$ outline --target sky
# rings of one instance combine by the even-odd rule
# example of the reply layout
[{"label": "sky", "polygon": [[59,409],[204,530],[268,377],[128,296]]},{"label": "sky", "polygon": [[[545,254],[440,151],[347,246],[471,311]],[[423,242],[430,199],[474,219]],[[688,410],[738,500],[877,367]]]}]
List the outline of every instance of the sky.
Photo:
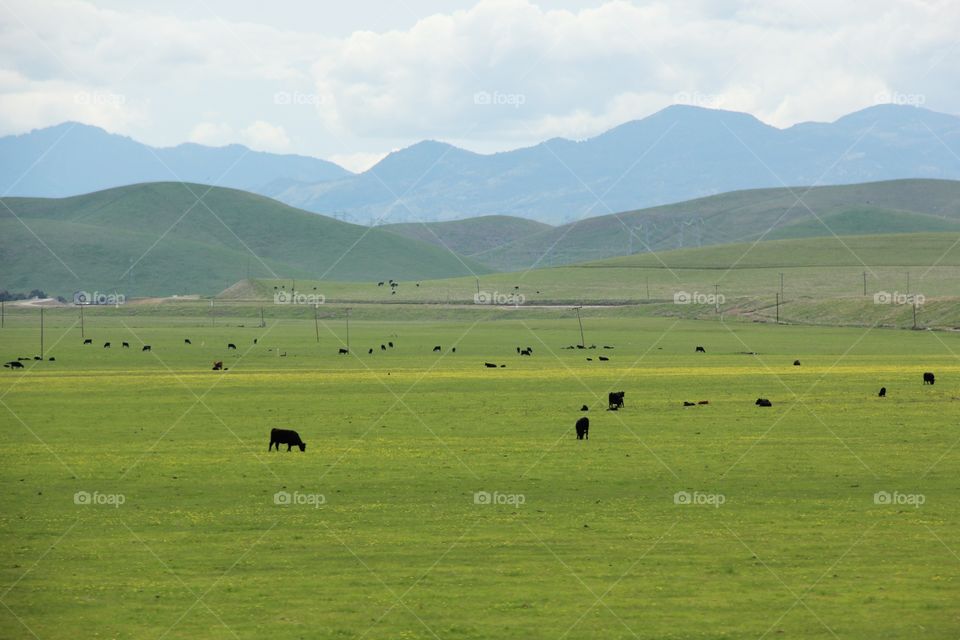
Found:
[{"label": "sky", "polygon": [[897,102],[960,115],[960,1],[951,0],[691,0],[586,2],[578,0],[485,0],[464,2],[424,0],[273,0],[0,0],[0,135],[16,134],[70,120],[95,125],[155,146],[170,146],[189,141],[212,145],[240,143],[258,150],[322,157],[359,172],[391,151],[425,139],[439,139],[483,154],[526,146],[554,137],[585,138],[677,103],[748,112],[769,124],[783,128],[802,121],[828,121],[878,103]]}]

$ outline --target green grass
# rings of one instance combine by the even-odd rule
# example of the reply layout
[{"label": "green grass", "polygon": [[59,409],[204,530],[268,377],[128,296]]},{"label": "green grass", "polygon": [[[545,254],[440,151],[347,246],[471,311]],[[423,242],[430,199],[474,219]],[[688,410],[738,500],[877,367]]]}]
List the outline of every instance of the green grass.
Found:
[{"label": "green grass", "polygon": [[[1,626],[3,637],[410,638],[564,637],[569,638],[956,638],[960,525],[956,496],[960,335],[596,316],[605,310],[585,310],[586,342],[616,346],[612,351],[561,350],[580,339],[576,321],[568,312],[542,310],[506,320],[493,309],[466,310],[466,317],[438,321],[435,307],[355,307],[350,328],[355,355],[334,355],[346,337],[343,319],[324,318],[317,344],[312,319],[270,319],[262,330],[240,316],[219,317],[215,328],[196,315],[156,316],[131,308],[90,310],[84,331],[99,344],[82,347],[74,311],[48,311],[46,346],[57,362],[30,362],[27,372],[1,371],[0,540]],[[7,357],[32,354],[37,345],[36,313],[8,309],[0,350]],[[270,427],[295,427],[308,443],[307,452],[266,452]],[[122,507],[73,504],[77,491],[124,495]],[[322,507],[274,505],[277,491],[325,496]],[[679,491],[724,495],[722,507],[674,504]],[[922,507],[875,504],[877,491],[923,495]],[[523,495],[521,506],[474,504],[477,491]],[[572,429],[582,403],[590,404],[591,440],[575,441]],[[107,340],[152,344],[153,353],[99,347]],[[627,391],[624,411],[604,412],[606,392]],[[389,341],[397,348],[367,356],[365,347]],[[936,371],[937,386],[921,386],[920,373]],[[532,359],[516,356],[516,345],[535,347]],[[224,359],[228,373],[208,371],[212,360]],[[772,399],[773,409],[754,407],[758,395]],[[506,362],[507,369],[486,370],[482,361]],[[710,405],[683,409],[683,401],[710,400]],[[602,353],[612,357],[607,363],[585,361]]]},{"label": "green grass", "polygon": [[440,246],[463,256],[473,256],[531,235],[551,229],[548,224],[513,216],[480,216],[472,218],[450,221],[422,223],[402,223],[382,225],[380,228],[394,233]]},{"label": "green grass", "polygon": [[489,271],[472,260],[459,258],[443,248],[375,229],[349,224],[290,207],[264,197],[230,189],[175,183],[153,183],[119,188],[63,199],[3,198],[0,212],[0,257],[4,265],[3,286],[10,290],[40,289],[69,298],[75,290],[120,292],[126,295],[211,294],[220,291],[244,277],[327,278],[340,281],[373,278],[435,278]]}]

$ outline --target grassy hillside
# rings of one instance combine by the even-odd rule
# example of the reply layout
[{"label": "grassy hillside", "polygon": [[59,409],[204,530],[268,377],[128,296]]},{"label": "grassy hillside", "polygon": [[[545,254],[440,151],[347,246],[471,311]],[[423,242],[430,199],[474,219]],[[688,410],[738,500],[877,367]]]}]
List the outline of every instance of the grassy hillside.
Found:
[{"label": "grassy hillside", "polygon": [[881,234],[956,230],[960,224],[960,182],[936,180],[898,180],[844,186],[738,191],[671,205],[591,218],[546,230],[473,256],[494,269],[509,271],[598,260],[652,250],[657,251],[740,242],[763,238],[814,236],[851,234]]},{"label": "grassy hillside", "polygon": [[0,207],[0,288],[26,290],[36,287],[65,296],[76,290],[116,290],[129,296],[138,294],[215,293],[244,277],[323,278],[334,280],[360,280],[394,278],[437,278],[489,271],[477,263],[459,258],[445,249],[388,232],[340,222],[241,191],[175,183],[149,183],[60,199],[4,198]]},{"label": "grassy hillside", "polygon": [[385,225],[380,228],[408,237],[445,247],[461,255],[471,256],[488,251],[525,237],[553,229],[548,224],[513,216],[481,216],[462,220],[426,223],[404,223]]}]

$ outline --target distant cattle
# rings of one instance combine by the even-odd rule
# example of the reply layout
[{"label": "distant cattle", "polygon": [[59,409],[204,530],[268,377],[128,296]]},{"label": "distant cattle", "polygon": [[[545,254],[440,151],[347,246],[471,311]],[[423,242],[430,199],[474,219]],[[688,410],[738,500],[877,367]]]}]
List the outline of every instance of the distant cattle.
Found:
[{"label": "distant cattle", "polygon": [[271,429],[269,452],[275,445],[278,452],[280,444],[286,444],[289,452],[293,446],[298,446],[301,452],[305,451],[306,445],[302,440],[297,432],[293,430],[281,429],[275,428]]},{"label": "distant cattle", "polygon": [[456,347],[452,347],[451,350],[452,353],[456,353]]},{"label": "distant cattle", "polygon": [[144,345],[142,348],[142,352],[147,352],[151,351],[151,346],[149,345]]},{"label": "distant cattle", "polygon": [[500,367],[501,368],[506,368],[506,365],[505,364],[501,364]]},{"label": "distant cattle", "polygon": [[795,360],[793,363],[794,366],[801,366],[801,362],[799,360]]},{"label": "distant cattle", "polygon": [[387,349],[387,347],[383,344],[381,344],[380,347],[382,351],[386,351]]},{"label": "distant cattle", "polygon": [[614,347],[612,346],[607,345],[603,345],[603,348],[606,349],[614,349]]},{"label": "distant cattle", "polygon": [[585,404],[581,406],[581,411],[588,411],[589,409],[589,407]]},{"label": "distant cattle", "polygon": [[122,342],[122,348],[129,348],[130,346],[128,342]]},{"label": "distant cattle", "polygon": [[192,343],[190,339],[188,338],[186,339],[184,339],[184,343],[188,345],[191,345]]},{"label": "distant cattle", "polygon": [[705,349],[701,346],[696,346],[695,352],[700,353],[706,353]]},{"label": "distant cattle", "polygon": [[598,359],[600,361],[609,361],[609,358],[605,356],[599,356]]},{"label": "distant cattle", "polygon": [[384,282],[383,281],[379,281],[381,282],[378,282],[377,286],[380,287],[384,286]]},{"label": "distant cattle", "polygon": [[583,440],[584,439],[588,439],[589,425],[589,418],[584,416],[577,420],[575,426],[577,439]]},{"label": "distant cattle", "polygon": [[687,401],[684,401],[683,404],[684,407],[689,407],[696,406],[695,403]]},{"label": "distant cattle", "polygon": [[586,361],[591,362],[593,361],[593,358],[588,357],[587,356]]},{"label": "distant cattle", "polygon": [[255,346],[258,342],[258,339],[256,338],[253,339],[253,343]]},{"label": "distant cattle", "polygon": [[369,348],[368,350],[368,354],[372,354],[373,352],[373,348]]},{"label": "distant cattle", "polygon": [[485,362],[484,364],[486,368],[497,368],[498,365],[497,365],[493,363]]},{"label": "distant cattle", "polygon": [[42,360],[42,356],[41,356],[37,355],[39,356],[34,356],[33,359],[34,360],[38,361]]},{"label": "distant cattle", "polygon": [[349,352],[349,350],[344,348],[339,348],[338,351],[338,355],[342,355],[350,353]]},{"label": "distant cattle", "polygon": [[442,350],[441,346],[438,345],[433,348],[433,352],[439,352]]},{"label": "distant cattle", "polygon": [[772,404],[770,400],[763,398],[758,398],[755,403],[756,406],[765,407],[772,407]]},{"label": "distant cattle", "polygon": [[527,349],[523,349],[519,351],[519,352],[521,356],[531,356],[532,352]]},{"label": "distant cattle", "polygon": [[885,396],[886,398],[886,389],[885,387],[881,387],[880,392],[879,390],[878,397],[884,398]]},{"label": "distant cattle", "polygon": [[235,344],[233,343],[228,343],[227,348],[229,349],[236,350],[237,348]]},{"label": "distant cattle", "polygon": [[83,342],[84,345],[92,345],[92,339],[85,339]]},{"label": "distant cattle", "polygon": [[17,361],[29,361],[32,359],[28,357],[19,357],[18,356]]},{"label": "distant cattle", "polygon": [[935,385],[935,377],[934,373],[928,372],[923,373],[923,384]]},{"label": "distant cattle", "polygon": [[394,348],[394,345],[392,341],[391,340],[388,344],[389,348]]},{"label": "distant cattle", "polygon": [[609,409],[614,410],[624,407],[624,401],[625,391],[620,391],[618,392],[610,392],[608,395],[608,403]]},{"label": "distant cattle", "polygon": [[212,370],[217,371],[223,370],[223,362],[221,361],[215,361],[212,366]]},{"label": "distant cattle", "polygon": [[49,356],[48,361],[53,362],[55,361],[55,357],[50,357]]},{"label": "distant cattle", "polygon": [[4,364],[4,367],[12,369],[23,369],[24,365],[18,361],[11,361]]},{"label": "distant cattle", "polygon": [[577,347],[575,348],[580,349],[584,349],[587,347],[583,346],[585,345],[579,344],[575,346]]},{"label": "distant cattle", "polygon": [[701,401],[698,401],[697,405],[708,405],[710,401],[704,400]]}]

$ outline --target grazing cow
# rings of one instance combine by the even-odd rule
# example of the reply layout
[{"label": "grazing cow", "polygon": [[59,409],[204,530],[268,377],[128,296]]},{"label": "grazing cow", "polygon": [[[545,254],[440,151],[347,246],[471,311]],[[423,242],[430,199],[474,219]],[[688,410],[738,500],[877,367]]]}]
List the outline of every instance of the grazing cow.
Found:
[{"label": "grazing cow", "polygon": [[142,352],[148,352],[152,350],[150,345],[144,345],[142,348]]},{"label": "grazing cow", "polygon": [[42,360],[42,356],[35,356],[34,355],[33,360],[40,361]]},{"label": "grazing cow", "polygon": [[85,339],[83,342],[84,345],[92,345],[92,339]]},{"label": "grazing cow", "polygon": [[799,360],[795,360],[793,363],[794,366],[801,366],[801,362]]},{"label": "grazing cow", "polygon": [[236,350],[237,348],[235,344],[233,343],[228,343],[227,348],[229,349]]},{"label": "grazing cow", "polygon": [[586,361],[591,362],[593,361],[593,359],[589,357],[588,358],[587,356]]},{"label": "grazing cow", "polygon": [[755,403],[756,406],[765,407],[772,407],[772,404],[770,400],[763,398],[758,398]]},{"label": "grazing cow", "polygon": [[121,346],[123,347],[121,348],[129,348],[130,346],[128,342],[122,342]]},{"label": "grazing cow", "polygon": [[111,343],[109,342],[105,342],[103,346],[103,348],[111,348]]},{"label": "grazing cow", "polygon": [[522,353],[521,347],[517,346],[516,349],[517,353],[520,354]]},{"label": "grazing cow", "polygon": [[275,445],[278,452],[280,444],[287,444],[288,448],[287,451],[291,450],[292,446],[298,446],[301,452],[305,451],[306,445],[302,440],[297,432],[293,430],[281,429],[275,428],[271,429],[269,452]]},{"label": "grazing cow", "polygon": [[935,377],[934,373],[930,372],[925,372],[923,375],[923,384],[935,385]]},{"label": "grazing cow", "polygon": [[700,346],[696,346],[695,352],[698,353],[706,353],[704,347]]},{"label": "grazing cow", "polygon": [[394,345],[392,341],[389,341],[388,344],[389,348],[394,348]]},{"label": "grazing cow", "polygon": [[452,353],[456,353],[456,347],[452,347],[451,351]]},{"label": "grazing cow", "polygon": [[612,346],[607,345],[603,345],[603,348],[606,349],[614,349],[614,347]]},{"label": "grazing cow", "polygon": [[883,398],[887,397],[886,396],[886,388],[882,386],[878,394],[878,397]]},{"label": "grazing cow", "polygon": [[500,367],[501,368],[506,368],[506,365],[505,364],[501,364]]},{"label": "grazing cow", "polygon": [[486,368],[497,368],[497,365],[493,363],[485,362],[484,364]]},{"label": "grazing cow", "polygon": [[624,407],[624,401],[625,391],[620,391],[618,392],[610,392],[608,395],[608,405],[611,410],[615,410]]},{"label": "grazing cow", "polygon": [[609,358],[605,356],[599,356],[598,359],[600,361],[609,361]]},{"label": "grazing cow", "polygon": [[384,286],[384,282],[383,281],[379,281],[377,286],[379,287],[383,287]]},{"label": "grazing cow", "polygon": [[11,361],[4,364],[4,367],[12,369],[23,369],[24,365],[18,361]]},{"label": "grazing cow", "polygon": [[55,357],[50,357],[49,356],[48,361],[53,362],[56,360]]},{"label": "grazing cow", "polygon": [[368,354],[372,354],[373,352],[373,348],[369,348],[368,350]]},{"label": "grazing cow", "polygon": [[32,359],[28,357],[19,357],[18,356],[17,361],[29,361]]},{"label": "grazing cow", "polygon": [[344,348],[339,348],[338,351],[338,355],[342,355],[350,353],[349,352],[349,350]]},{"label": "grazing cow", "polygon": [[223,370],[223,362],[221,361],[215,361],[213,364],[212,370],[217,371]]},{"label": "grazing cow", "polygon": [[382,351],[386,351],[387,349],[387,347],[385,345],[381,344],[380,347]]},{"label": "grazing cow", "polygon": [[192,345],[192,343],[190,339],[184,339],[184,343],[188,345]]},{"label": "grazing cow", "polygon": [[579,344],[575,346],[577,347],[575,348],[580,349],[584,349],[587,347],[583,346],[585,345]]},{"label": "grazing cow", "polygon": [[524,349],[519,351],[520,355],[523,356],[531,356],[532,352],[528,349]]},{"label": "grazing cow", "polygon": [[710,401],[704,400],[701,401],[698,401],[697,405],[708,405]]},{"label": "grazing cow", "polygon": [[584,404],[581,408],[581,411],[587,411],[589,410],[588,406]]},{"label": "grazing cow", "polygon": [[433,352],[439,352],[442,350],[441,346],[438,345],[433,348]]},{"label": "grazing cow", "polygon": [[695,403],[687,401],[684,401],[683,404],[684,407],[687,407],[696,406]]},{"label": "grazing cow", "polygon": [[589,425],[589,418],[584,416],[577,420],[575,426],[577,438],[578,440],[588,439]]},{"label": "grazing cow", "polygon": [[253,342],[254,345],[258,344],[258,340],[259,339],[255,338],[254,337]]}]

